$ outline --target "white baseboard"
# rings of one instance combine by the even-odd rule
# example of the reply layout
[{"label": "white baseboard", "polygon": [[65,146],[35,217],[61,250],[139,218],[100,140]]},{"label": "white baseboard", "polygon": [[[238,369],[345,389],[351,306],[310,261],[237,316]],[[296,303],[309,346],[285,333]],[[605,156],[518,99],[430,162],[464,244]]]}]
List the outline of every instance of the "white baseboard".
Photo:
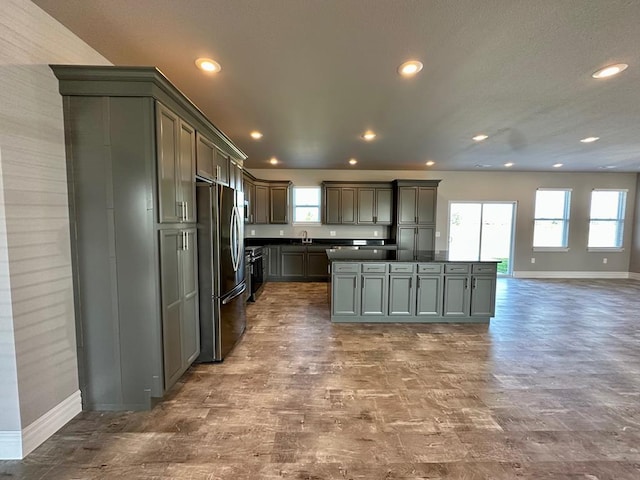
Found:
[{"label": "white baseboard", "polygon": [[632,279],[636,280],[640,280],[640,273],[630,272],[629,273],[629,278]]},{"label": "white baseboard", "polygon": [[607,272],[603,271],[598,272],[580,271],[513,271],[513,277],[518,278],[546,278],[551,279],[555,278],[560,279],[626,279],[631,278],[629,272],[617,272],[611,271]]},{"label": "white baseboard", "polygon": [[25,457],[78,414],[82,411],[81,391],[78,390],[25,428],[22,430],[22,458]]},{"label": "white baseboard", "polygon": [[22,459],[22,436],[21,431],[0,431],[0,460],[11,460]]}]

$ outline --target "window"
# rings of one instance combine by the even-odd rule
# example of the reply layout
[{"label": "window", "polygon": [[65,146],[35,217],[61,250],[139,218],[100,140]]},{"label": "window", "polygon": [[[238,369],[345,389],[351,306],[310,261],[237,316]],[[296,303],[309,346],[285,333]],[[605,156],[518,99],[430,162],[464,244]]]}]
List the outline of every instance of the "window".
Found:
[{"label": "window", "polygon": [[568,231],[571,189],[538,189],[536,193],[533,245],[534,248],[549,248],[564,249],[568,248]]},{"label": "window", "polygon": [[294,223],[320,223],[320,187],[294,187],[293,191],[294,203]]},{"label": "window", "polygon": [[593,190],[591,196],[590,218],[588,244],[588,248],[613,248],[618,249],[622,248],[625,209],[626,201],[626,191],[622,190]]}]

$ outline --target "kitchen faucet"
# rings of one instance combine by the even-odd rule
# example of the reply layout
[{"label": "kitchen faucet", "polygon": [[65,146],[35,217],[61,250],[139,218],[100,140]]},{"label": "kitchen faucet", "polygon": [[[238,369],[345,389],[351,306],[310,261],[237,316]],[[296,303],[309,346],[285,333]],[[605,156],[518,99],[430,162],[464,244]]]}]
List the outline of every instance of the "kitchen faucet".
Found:
[{"label": "kitchen faucet", "polygon": [[307,244],[312,243],[312,239],[310,238],[308,238],[308,233],[305,229],[301,232],[302,238],[303,236],[302,241],[303,244]]}]

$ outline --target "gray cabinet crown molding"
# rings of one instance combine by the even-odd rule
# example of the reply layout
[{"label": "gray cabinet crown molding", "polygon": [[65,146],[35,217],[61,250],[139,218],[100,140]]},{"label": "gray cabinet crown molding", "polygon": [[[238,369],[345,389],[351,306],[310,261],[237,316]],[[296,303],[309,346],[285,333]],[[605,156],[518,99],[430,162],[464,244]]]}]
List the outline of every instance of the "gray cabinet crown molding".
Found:
[{"label": "gray cabinet crown molding", "polygon": [[49,65],[59,81],[59,92],[65,96],[151,97],[164,103],[174,110],[188,121],[198,130],[207,132],[214,139],[217,146],[229,155],[244,161],[248,157],[245,153],[233,144],[232,140],[209,120],[206,116],[189,98],[170,82],[164,74],[156,67],[117,66]]}]

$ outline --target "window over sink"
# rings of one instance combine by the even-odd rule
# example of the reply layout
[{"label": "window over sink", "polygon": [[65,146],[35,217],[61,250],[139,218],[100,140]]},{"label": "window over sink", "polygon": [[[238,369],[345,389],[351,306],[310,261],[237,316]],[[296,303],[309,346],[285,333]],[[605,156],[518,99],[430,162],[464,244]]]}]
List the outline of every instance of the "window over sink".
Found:
[{"label": "window over sink", "polygon": [[321,192],[320,187],[293,187],[293,206],[294,212],[293,219],[294,223],[298,223],[307,224],[311,223],[320,224]]}]

